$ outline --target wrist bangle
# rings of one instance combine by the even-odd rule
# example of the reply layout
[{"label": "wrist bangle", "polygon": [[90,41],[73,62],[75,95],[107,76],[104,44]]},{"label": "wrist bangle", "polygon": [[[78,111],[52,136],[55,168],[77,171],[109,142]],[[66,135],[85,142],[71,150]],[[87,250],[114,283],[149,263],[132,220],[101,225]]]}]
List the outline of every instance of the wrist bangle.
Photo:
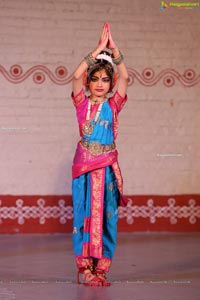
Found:
[{"label": "wrist bangle", "polygon": [[113,63],[117,65],[121,64],[121,63],[124,59],[124,57],[120,51],[119,52],[119,56],[115,58],[115,56],[114,58],[112,54],[112,57]]},{"label": "wrist bangle", "polygon": [[91,53],[90,53],[86,56],[84,57],[86,58],[84,58],[86,62],[88,65],[88,66],[92,66],[96,63],[96,59],[93,57]]}]

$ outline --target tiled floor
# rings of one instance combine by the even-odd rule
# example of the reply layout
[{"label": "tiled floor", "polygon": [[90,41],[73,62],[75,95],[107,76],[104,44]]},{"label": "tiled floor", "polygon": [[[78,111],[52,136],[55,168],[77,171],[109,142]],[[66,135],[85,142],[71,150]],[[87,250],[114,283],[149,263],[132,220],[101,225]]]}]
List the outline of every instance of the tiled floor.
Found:
[{"label": "tiled floor", "polygon": [[65,299],[76,300],[98,300],[102,299],[107,300],[127,300],[131,299],[140,300],[146,299],[151,300],[164,299],[189,300],[200,300],[200,233],[165,234],[147,233],[119,233],[118,239],[117,249],[109,277],[112,283],[111,287],[87,287],[76,284],[76,271],[72,249],[71,240],[71,235],[67,234],[45,235],[0,235],[0,299],[41,300],[61,300]]}]

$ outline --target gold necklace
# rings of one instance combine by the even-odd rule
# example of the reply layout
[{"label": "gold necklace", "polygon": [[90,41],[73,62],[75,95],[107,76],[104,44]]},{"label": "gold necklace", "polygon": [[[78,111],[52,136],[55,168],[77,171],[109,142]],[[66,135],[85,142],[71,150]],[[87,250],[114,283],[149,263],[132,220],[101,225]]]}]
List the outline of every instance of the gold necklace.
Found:
[{"label": "gold necklace", "polygon": [[89,97],[89,99],[92,103],[97,104],[97,103],[101,103],[105,102],[105,99],[101,100],[96,99],[94,100]]},{"label": "gold necklace", "polygon": [[94,118],[94,124],[92,124],[90,123],[91,107],[91,103],[92,102],[88,101],[88,105],[86,117],[86,123],[83,128],[83,133],[87,135],[91,135],[93,131],[94,127],[98,120],[102,107],[104,102],[100,103],[100,104]]}]

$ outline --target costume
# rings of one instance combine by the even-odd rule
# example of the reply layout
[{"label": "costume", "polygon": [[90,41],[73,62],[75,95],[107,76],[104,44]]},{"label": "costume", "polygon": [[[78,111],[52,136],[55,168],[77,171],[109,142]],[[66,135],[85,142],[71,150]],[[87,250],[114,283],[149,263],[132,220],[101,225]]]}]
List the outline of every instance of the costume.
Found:
[{"label": "costume", "polygon": [[[123,190],[122,188],[123,182],[118,162],[118,154],[115,145],[118,129],[118,115],[128,98],[122,98],[116,90],[114,95],[102,104],[96,104],[89,106],[89,100],[82,89],[78,95],[71,95],[75,106],[81,139],[78,143],[72,166],[72,193],[74,213],[73,244],[78,269],[89,266],[92,260],[96,259],[98,268],[108,273],[116,246],[116,241],[118,214],[117,212],[118,206],[126,202],[123,197]],[[90,120],[86,122],[86,117],[88,113],[88,106],[90,113]]]}]

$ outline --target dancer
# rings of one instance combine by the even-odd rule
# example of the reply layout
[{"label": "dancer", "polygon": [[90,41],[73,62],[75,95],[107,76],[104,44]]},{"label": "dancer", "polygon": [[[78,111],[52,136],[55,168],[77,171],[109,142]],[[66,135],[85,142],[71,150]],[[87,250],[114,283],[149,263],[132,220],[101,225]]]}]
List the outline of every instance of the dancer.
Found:
[{"label": "dancer", "polygon": [[[112,37],[109,23],[105,23],[101,33],[98,45],[91,53],[86,56],[76,69],[73,76],[73,89],[72,98],[76,111],[80,134],[80,141],[78,142],[72,168],[72,193],[74,214],[73,235],[73,245],[78,272],[78,283],[80,283],[80,277],[82,277],[82,283],[91,286],[109,286],[110,282],[107,280],[106,275],[110,268],[116,245],[117,225],[118,217],[117,210],[119,205],[126,205],[126,200],[123,196],[122,185],[122,178],[118,162],[118,155],[115,142],[118,131],[118,115],[127,100],[126,92],[127,88],[128,75],[123,56],[117,47]],[[117,90],[112,94],[116,81],[118,81]],[[114,70],[114,64],[117,66],[118,79]]]}]

